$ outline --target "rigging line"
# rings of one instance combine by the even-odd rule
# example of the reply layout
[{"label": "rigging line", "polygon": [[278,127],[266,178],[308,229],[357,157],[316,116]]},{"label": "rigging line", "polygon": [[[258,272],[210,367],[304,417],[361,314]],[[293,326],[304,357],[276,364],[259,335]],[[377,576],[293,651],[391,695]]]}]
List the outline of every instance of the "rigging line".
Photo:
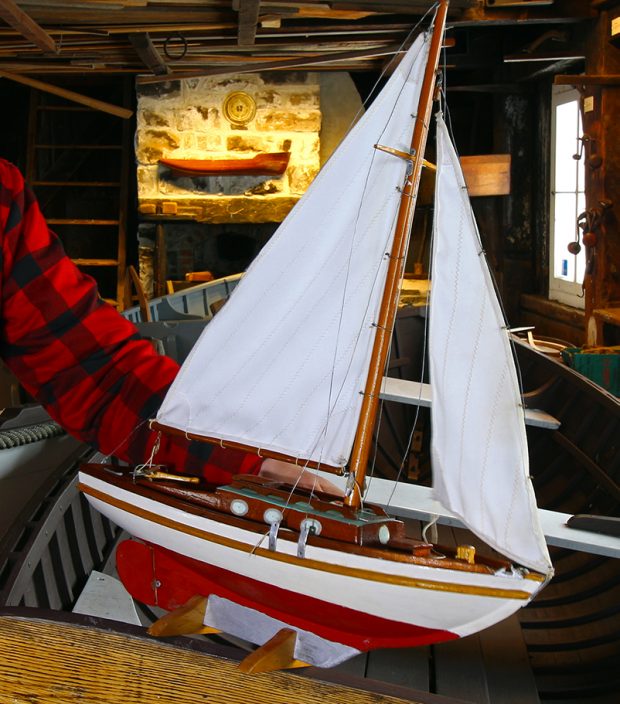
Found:
[{"label": "rigging line", "polygon": [[150,455],[146,462],[142,464],[136,465],[133,471],[134,478],[140,474],[140,473],[153,467],[154,462],[154,458],[158,451],[159,451],[161,439],[161,431],[159,431],[156,436]]},{"label": "rigging line", "polygon": [[104,456],[103,461],[106,462],[113,456],[115,456],[118,450],[124,445],[129,443],[130,438],[142,428],[145,424],[150,423],[151,419],[145,419],[133,428],[120,443]]},{"label": "rigging line", "polygon": [[[386,505],[390,505],[395,493],[397,485],[402,476],[406,460],[409,455],[414,435],[418,422],[421,405],[417,403],[413,423],[397,475],[391,492]],[[428,335],[428,314],[425,317],[423,341],[421,380],[423,380],[426,369],[426,355]],[[374,475],[375,463],[378,451],[378,430],[375,440],[375,450],[373,460],[372,473],[368,485],[367,491],[370,486],[370,482]],[[406,262],[411,244],[411,236],[407,242],[404,258]],[[383,375],[387,374],[391,352],[390,348]],[[395,318],[392,324],[392,335],[393,337],[396,322]],[[383,404],[381,401],[380,410],[382,416]],[[428,293],[427,295],[427,311],[428,309]],[[420,397],[421,395],[421,386],[420,388]],[[380,427],[378,422],[377,428]]]},{"label": "rigging line", "polygon": [[[396,488],[397,484],[401,477],[403,472],[406,459],[409,453],[419,416],[420,405],[418,403],[416,410],[412,427],[401,463],[396,477],[392,491],[388,499],[387,505],[391,504]],[[378,437],[383,411],[383,401],[380,401],[379,410],[374,443],[374,449],[373,458],[369,475],[369,480],[364,494],[367,494],[375,472],[378,452]],[[426,346],[428,323],[428,316],[426,316],[425,321],[424,343],[423,350],[423,361],[421,373],[423,379],[425,368]],[[402,258],[404,262],[406,262],[411,244],[411,237],[408,237],[404,254]],[[384,376],[387,375],[392,352],[391,346],[384,369]],[[431,7],[416,26],[432,11],[437,9],[438,3]],[[396,316],[392,322],[391,335],[393,338],[396,321]],[[413,199],[414,194],[408,196]],[[424,124],[428,130],[429,125]],[[423,158],[424,155],[419,155]]]},{"label": "rigging line", "polygon": [[406,46],[410,43],[414,34],[426,19],[429,14],[436,13],[439,3],[435,2],[419,19],[407,34],[399,46],[383,69],[381,73],[371,88],[367,96],[362,103],[362,105],[353,118],[345,136],[352,128],[356,123],[365,108],[374,98],[383,79],[390,70],[400,54],[404,53]]},{"label": "rigging line", "polygon": [[[415,432],[418,422],[421,404],[417,403],[414,418],[404,454],[391,492],[385,506],[390,506],[397,488],[398,483],[402,476],[406,460],[409,454]],[[422,356],[422,364],[420,372],[420,378],[422,382],[425,378],[426,368],[429,324],[429,316],[428,314],[429,300],[427,296],[427,313],[424,317],[424,326]],[[432,250],[434,243],[434,226],[431,234],[430,255],[430,260],[432,263]],[[420,397],[422,392],[420,386]]]},{"label": "rigging line", "polygon": [[[440,107],[440,111],[447,114],[447,48],[445,44],[442,50],[443,60],[441,68],[441,81],[439,99]],[[450,29],[446,26],[446,33]]]}]

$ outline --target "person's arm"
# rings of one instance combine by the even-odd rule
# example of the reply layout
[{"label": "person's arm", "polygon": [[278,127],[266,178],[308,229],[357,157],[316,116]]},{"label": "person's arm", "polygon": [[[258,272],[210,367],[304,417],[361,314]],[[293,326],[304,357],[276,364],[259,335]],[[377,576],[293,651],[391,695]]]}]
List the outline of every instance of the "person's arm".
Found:
[{"label": "person's arm", "polygon": [[[149,342],[141,339],[135,327],[99,297],[95,282],[79,270],[66,255],[59,240],[49,229],[34,196],[15,167],[0,158],[0,244],[1,260],[0,283],[2,319],[0,323],[0,355],[22,384],[69,433],[108,454],[137,463],[145,462],[149,458],[156,436],[148,427],[179,367],[174,361],[155,352]],[[226,483],[234,473],[257,472],[261,464],[260,457],[162,435],[155,460],[179,471],[201,473],[213,483]]]}]

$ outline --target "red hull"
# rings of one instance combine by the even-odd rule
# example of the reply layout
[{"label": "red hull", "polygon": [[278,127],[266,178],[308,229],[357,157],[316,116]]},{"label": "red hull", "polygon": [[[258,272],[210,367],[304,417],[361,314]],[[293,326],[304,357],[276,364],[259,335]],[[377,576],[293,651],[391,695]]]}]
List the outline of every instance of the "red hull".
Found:
[{"label": "red hull", "polygon": [[286,169],[290,158],[290,152],[259,154],[249,159],[160,159],[159,163],[171,169],[175,175],[197,177],[224,175],[282,175]]},{"label": "red hull", "polygon": [[255,610],[326,639],[344,644],[362,651],[390,647],[407,647],[430,644],[457,638],[455,634],[445,631],[419,627],[373,616],[276,587],[177,554],[157,546],[153,546],[127,539],[117,548],[117,569],[122,582],[131,595],[140,602],[158,606],[169,611],[176,609],[196,594],[206,596],[214,594]]}]

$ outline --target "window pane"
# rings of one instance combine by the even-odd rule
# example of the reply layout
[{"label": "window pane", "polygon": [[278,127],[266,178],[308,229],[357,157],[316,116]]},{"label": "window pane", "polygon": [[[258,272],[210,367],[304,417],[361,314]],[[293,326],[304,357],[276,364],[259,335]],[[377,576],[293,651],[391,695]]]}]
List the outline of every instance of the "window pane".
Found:
[{"label": "window pane", "polygon": [[[585,248],[582,247],[581,253],[575,258],[577,267],[576,270],[576,282],[580,284],[583,282],[585,271],[586,261],[585,252]],[[578,196],[577,203],[577,214],[584,212],[586,206],[585,199],[585,195],[582,191]],[[580,232],[580,236],[584,233]]]},{"label": "window pane", "polygon": [[553,268],[554,276],[566,281],[575,281],[575,256],[568,252],[567,245],[576,239],[577,227],[576,223],[577,211],[577,196],[573,193],[555,195],[554,240],[554,264]]},{"label": "window pane", "polygon": [[584,157],[578,161],[573,159],[573,155],[579,152],[580,147],[578,125],[579,111],[577,101],[572,101],[557,106],[556,111],[555,161],[555,192],[576,191],[578,165],[583,163]]}]

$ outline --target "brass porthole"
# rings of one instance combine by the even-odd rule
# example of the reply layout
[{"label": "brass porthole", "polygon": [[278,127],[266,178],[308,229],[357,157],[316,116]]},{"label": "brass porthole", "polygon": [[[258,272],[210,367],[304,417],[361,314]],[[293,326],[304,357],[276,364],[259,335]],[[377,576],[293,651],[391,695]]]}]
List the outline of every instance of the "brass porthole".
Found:
[{"label": "brass porthole", "polygon": [[252,120],[256,113],[256,104],[253,98],[248,94],[244,92],[233,92],[226,97],[223,104],[223,112],[226,119],[235,124],[240,125],[246,124]]}]

